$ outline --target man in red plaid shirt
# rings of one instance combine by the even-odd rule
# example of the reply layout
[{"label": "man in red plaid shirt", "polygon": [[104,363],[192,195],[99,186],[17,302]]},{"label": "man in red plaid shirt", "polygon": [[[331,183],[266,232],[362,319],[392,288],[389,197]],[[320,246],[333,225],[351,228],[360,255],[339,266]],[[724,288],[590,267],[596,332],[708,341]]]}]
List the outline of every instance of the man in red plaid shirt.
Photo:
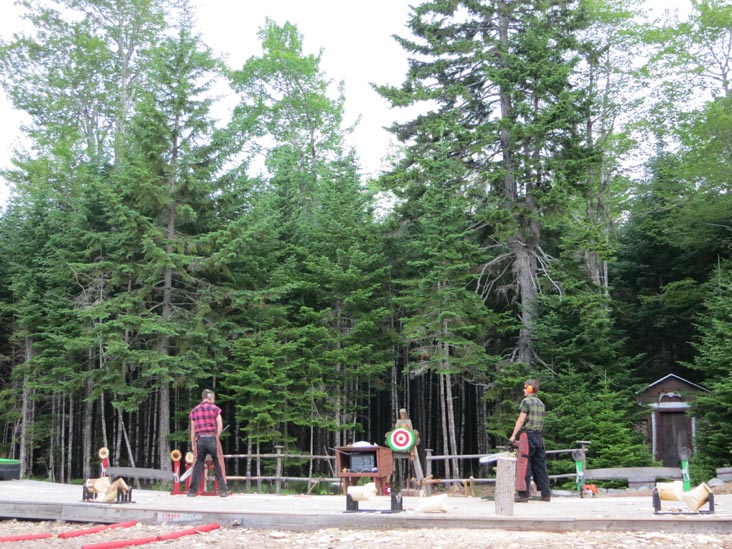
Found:
[{"label": "man in red plaid shirt", "polygon": [[190,421],[191,443],[196,453],[196,458],[188,493],[188,497],[195,497],[198,491],[198,487],[203,473],[206,457],[210,455],[213,462],[217,485],[221,497],[227,497],[228,492],[218,454],[219,437],[223,429],[222,426],[221,409],[215,405],[215,393],[207,388],[202,394],[202,402],[192,409],[189,415]]}]

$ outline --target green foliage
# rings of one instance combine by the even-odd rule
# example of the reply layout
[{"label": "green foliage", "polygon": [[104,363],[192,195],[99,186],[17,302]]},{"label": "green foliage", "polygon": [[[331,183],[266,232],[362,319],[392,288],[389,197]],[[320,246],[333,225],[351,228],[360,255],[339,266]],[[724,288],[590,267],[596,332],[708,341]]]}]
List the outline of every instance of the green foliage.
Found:
[{"label": "green foliage", "polygon": [[715,476],[715,468],[732,466],[732,446],[726,434],[726,426],[732,417],[728,404],[732,391],[732,371],[729,358],[732,354],[732,342],[730,335],[732,328],[732,272],[728,261],[720,264],[706,286],[706,295],[704,302],[706,313],[698,316],[700,338],[695,344],[698,353],[690,367],[702,373],[706,377],[705,386],[709,389],[709,393],[701,393],[694,403],[692,413],[697,422],[697,451],[692,461],[692,472],[696,481],[706,481]]},{"label": "green foliage", "polygon": [[[365,187],[344,126],[345,90],[321,72],[321,54],[307,54],[296,26],[267,20],[259,34],[262,50],[236,70],[224,66],[193,32],[187,2],[62,0],[55,2],[23,2],[34,31],[0,46],[1,84],[15,107],[28,114],[28,147],[3,176],[13,185],[13,196],[0,222],[0,365],[1,453],[24,449],[36,474],[51,460],[73,454],[73,468],[89,462],[92,447],[114,442],[116,455],[142,466],[166,462],[169,441],[186,442],[187,412],[202,387],[215,387],[232,429],[224,444],[283,445],[319,452],[354,437],[380,440],[402,405],[410,407],[425,443],[449,453],[489,448],[488,438],[504,443],[515,421],[522,381],[539,377],[547,407],[547,444],[566,447],[590,439],[590,467],[651,464],[636,429],[635,385],[673,372],[691,375],[712,390],[695,404],[699,450],[692,463],[702,477],[731,462],[724,436],[730,392],[729,297],[731,104],[726,71],[731,7],[719,0],[694,1],[691,21],[639,31],[626,0],[549,2],[427,1],[413,8],[409,38],[397,38],[412,59],[401,86],[376,86],[394,106],[419,106],[420,113],[391,127],[405,154],[382,179]],[[213,87],[225,72],[239,102],[219,129],[210,115],[216,100]],[[657,153],[645,176],[626,162],[643,154],[636,129],[657,135]],[[374,221],[374,187],[398,199],[382,225]],[[639,111],[650,74],[660,83],[648,112]],[[633,63],[645,38],[650,63],[638,71]],[[682,101],[703,88],[711,94],[692,106]],[[18,425],[30,418],[25,440],[17,440]]]},{"label": "green foliage", "polygon": [[523,363],[506,363],[501,365],[500,375],[496,376],[490,390],[486,391],[484,397],[486,401],[493,404],[491,417],[487,420],[486,430],[496,441],[496,445],[506,445],[518,417],[518,407],[522,394],[523,383],[528,379],[535,378],[541,379],[540,373],[530,371]]},{"label": "green foliage", "polygon": [[716,477],[716,468],[732,467],[732,444],[729,439],[727,426],[732,419],[732,412],[727,404],[732,397],[732,374],[727,373],[726,377],[720,378],[708,384],[709,393],[699,395],[695,400],[692,413],[696,420],[697,431],[695,440],[696,451],[690,460],[690,467],[693,483],[707,482]]},{"label": "green foliage", "polygon": [[387,270],[371,215],[370,197],[362,190],[352,155],[344,154],[343,97],[330,98],[328,83],[319,67],[321,57],[303,54],[302,38],[291,23],[279,26],[269,19],[260,33],[263,55],[247,60],[241,70],[232,73],[232,86],[241,96],[227,133],[246,142],[262,155],[270,180],[257,199],[279,217],[270,235],[279,245],[277,256],[285,261],[280,265],[273,262],[274,254],[266,259],[275,280],[262,280],[262,288],[269,286],[268,313],[264,309],[249,333],[233,347],[234,371],[226,377],[236,395],[237,411],[244,432],[255,441],[291,443],[299,428],[322,431],[322,440],[312,443],[329,447],[339,431],[362,429],[357,419],[363,409],[370,389],[390,366],[381,345],[389,341],[384,325],[387,311],[380,295]]},{"label": "green foliage", "polygon": [[648,466],[652,465],[652,459],[640,433],[635,430],[639,410],[633,408],[635,404],[630,391],[618,389],[609,375],[566,371],[542,386],[543,398],[548,406],[544,435],[554,445],[565,448],[575,448],[579,440],[591,441],[588,453],[588,468]]},{"label": "green foliage", "polygon": [[[679,160],[668,155],[662,155],[652,163],[653,178],[635,204],[628,221],[621,229],[617,260],[611,266],[616,326],[625,336],[625,354],[642,356],[643,369],[638,373],[644,381],[650,382],[672,373],[688,376],[693,374],[679,366],[694,356],[691,344],[694,331],[694,318],[701,311],[703,281],[718,250],[718,241],[708,240],[691,242],[683,236],[704,230],[700,227],[693,231],[684,212],[692,201],[689,187],[678,176]],[[693,224],[702,221],[695,217]]]}]

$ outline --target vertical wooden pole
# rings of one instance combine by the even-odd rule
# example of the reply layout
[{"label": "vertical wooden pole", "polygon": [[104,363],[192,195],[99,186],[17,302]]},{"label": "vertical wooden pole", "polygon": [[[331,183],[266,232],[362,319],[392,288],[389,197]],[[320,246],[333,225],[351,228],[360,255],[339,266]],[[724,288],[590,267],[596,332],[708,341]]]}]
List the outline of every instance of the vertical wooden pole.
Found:
[{"label": "vertical wooden pole", "polygon": [[513,510],[515,486],[516,468],[516,457],[500,457],[497,462],[496,488],[495,491],[495,509],[496,515],[503,516],[513,516]]},{"label": "vertical wooden pole", "polygon": [[276,495],[280,495],[281,491],[282,471],[282,449],[285,447],[281,445],[275,445],[276,455],[276,470],[275,474],[276,478]]}]

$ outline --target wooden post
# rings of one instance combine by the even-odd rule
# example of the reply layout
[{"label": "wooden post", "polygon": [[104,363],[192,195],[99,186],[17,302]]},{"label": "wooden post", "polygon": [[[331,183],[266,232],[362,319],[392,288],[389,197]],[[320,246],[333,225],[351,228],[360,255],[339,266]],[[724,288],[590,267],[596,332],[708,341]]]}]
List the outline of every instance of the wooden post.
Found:
[{"label": "wooden post", "polygon": [[[433,449],[425,449],[426,458],[425,463],[426,470],[424,478],[428,479],[432,477],[432,459],[431,461],[432,453]],[[424,487],[425,491],[425,495],[427,496],[431,495],[431,484],[425,484]]]},{"label": "wooden post", "polygon": [[418,486],[424,478],[420,460],[419,453],[416,446],[410,451],[410,460],[414,467],[416,480]]},{"label": "wooden post", "polygon": [[280,495],[281,489],[282,467],[282,452],[283,446],[279,445],[275,445],[276,453],[276,470],[275,474],[276,478],[276,495]]},{"label": "wooden post", "polygon": [[516,466],[516,458],[507,456],[498,458],[497,463],[496,483],[495,494],[495,509],[496,515],[505,516],[513,516],[513,509],[515,488]]}]

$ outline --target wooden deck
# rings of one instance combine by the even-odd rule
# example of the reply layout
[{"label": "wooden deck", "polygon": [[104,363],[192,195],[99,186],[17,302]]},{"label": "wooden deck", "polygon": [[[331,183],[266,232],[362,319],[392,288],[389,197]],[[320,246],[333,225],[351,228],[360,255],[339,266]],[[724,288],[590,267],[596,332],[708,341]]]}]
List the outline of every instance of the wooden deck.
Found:
[{"label": "wooden deck", "polygon": [[359,512],[346,512],[346,498],[342,496],[287,496],[235,494],[227,498],[204,496],[194,498],[147,490],[133,490],[131,503],[105,503],[82,501],[82,487],[34,481],[0,481],[0,519],[45,520],[108,524],[133,520],[146,524],[173,523],[195,525],[217,522],[224,526],[236,525],[250,528],[300,531],[325,528],[362,529],[419,528],[473,528],[560,531],[590,531],[594,530],[631,531],[728,533],[732,530],[732,495],[715,497],[715,514],[658,515],[654,513],[651,496],[599,497],[587,498],[554,496],[550,503],[532,501],[526,504],[515,504],[513,516],[496,516],[494,502],[478,498],[458,496],[444,500],[444,512],[430,513],[421,510],[429,498],[404,497],[403,511],[391,513],[389,496],[377,497],[372,501],[359,503]]}]

